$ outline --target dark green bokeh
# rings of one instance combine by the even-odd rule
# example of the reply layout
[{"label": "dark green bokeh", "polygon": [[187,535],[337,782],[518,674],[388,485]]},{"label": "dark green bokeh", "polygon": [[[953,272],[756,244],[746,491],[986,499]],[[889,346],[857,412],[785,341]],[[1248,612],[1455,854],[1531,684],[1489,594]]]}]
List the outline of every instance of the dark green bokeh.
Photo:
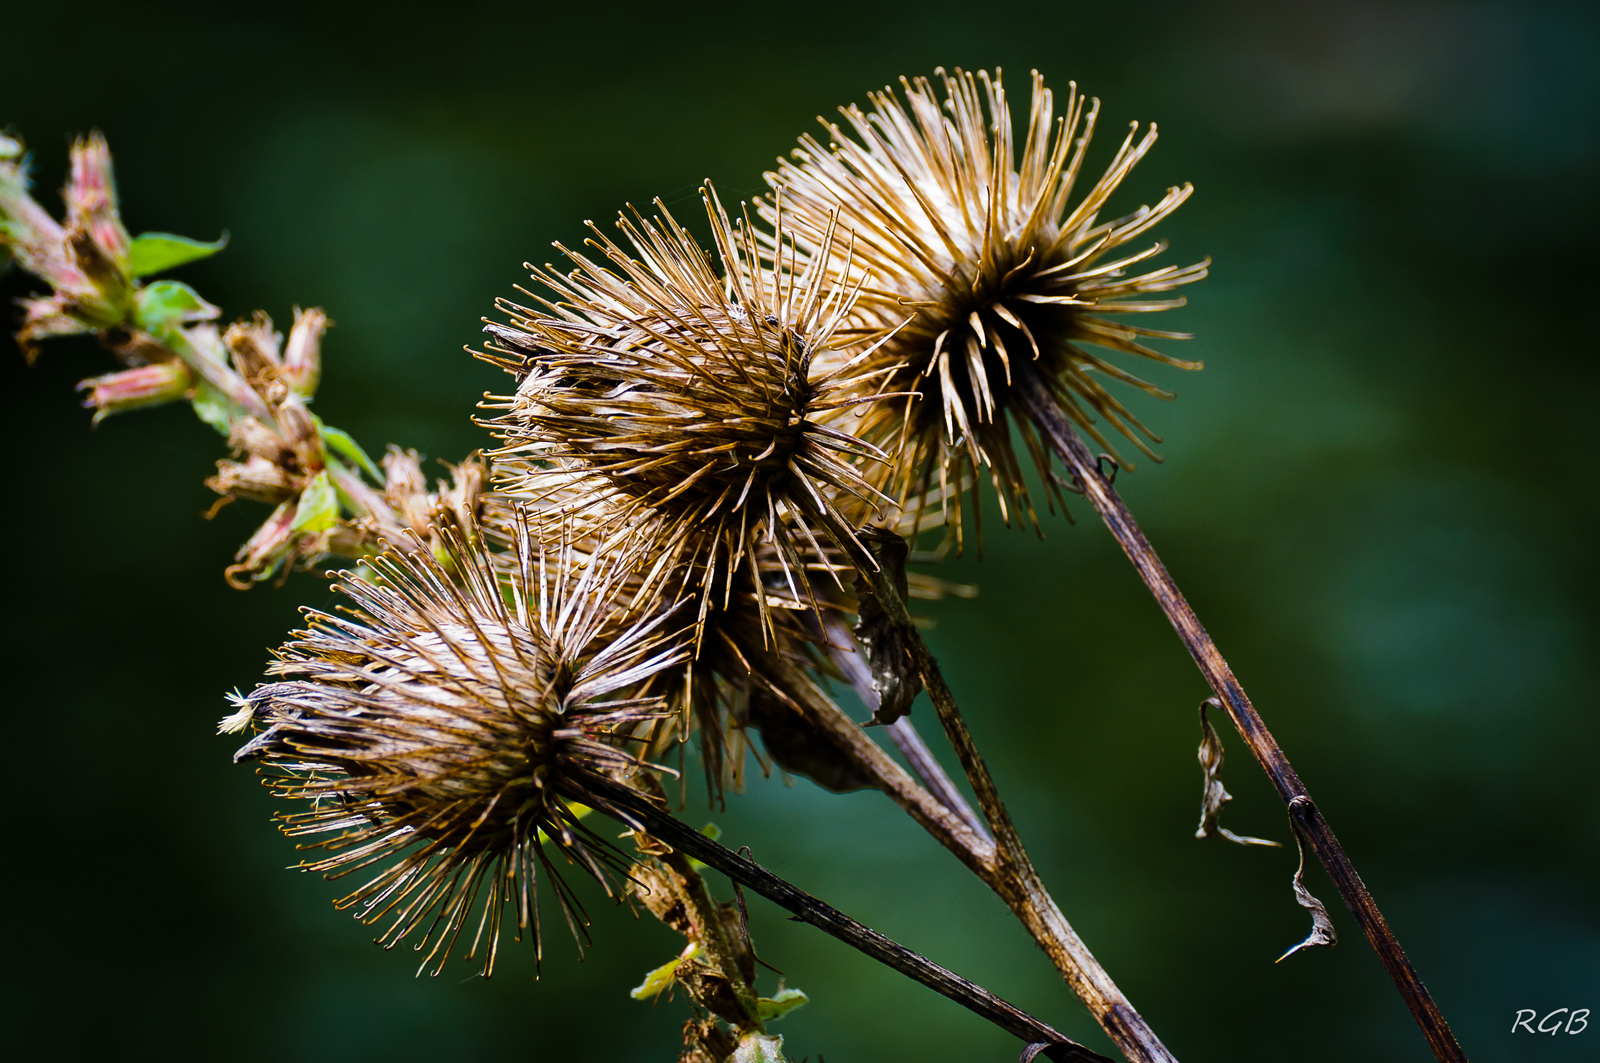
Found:
[{"label": "dark green bokeh", "polygon": [[[0,114],[35,146],[42,199],[54,206],[69,134],[98,126],[111,138],[130,227],[233,237],[227,252],[180,274],[232,315],[322,304],[334,318],[318,412],[377,450],[391,441],[453,459],[486,440],[467,418],[496,375],[461,352],[497,297],[593,219],[660,194],[689,216],[703,177],[736,199],[817,115],[903,73],[1003,64],[1020,100],[1030,66],[1105,98],[1101,162],[1127,120],[1157,118],[1164,134],[1117,203],[1129,208],[1186,179],[1199,193],[1166,228],[1176,262],[1212,255],[1217,267],[1179,317],[1204,374],[1157,373],[1182,399],[1147,411],[1169,460],[1122,477],[1126,494],[1346,844],[1475,1060],[1579,1060],[1600,1056],[1600,1024],[1577,1036],[1509,1035],[1516,1009],[1600,1008],[1595,612],[1592,316],[1600,147],[1600,37],[1591,4],[1327,4],[1287,14],[1274,5],[856,4],[587,7],[392,4],[363,13],[292,3],[260,13],[92,2],[0,14]],[[328,902],[337,887],[280,870],[294,854],[267,822],[273,803],[211,731],[228,687],[248,687],[302,604],[328,598],[313,576],[238,595],[219,571],[264,512],[242,503],[201,522],[218,439],[182,407],[116,418],[91,433],[71,384],[109,365],[92,343],[64,344],[26,371],[12,346],[1,351],[6,448],[14,467],[4,648],[8,720],[6,1054],[12,1058],[670,1060],[685,1005],[632,1003],[625,991],[678,947],[666,930],[594,898],[594,945],[584,963],[556,926],[540,982],[524,946],[485,984],[464,963],[429,981]],[[991,528],[984,558],[959,563],[982,597],[938,604],[932,640],[1061,907],[1181,1060],[1424,1060],[1426,1048],[1345,911],[1334,908],[1340,947],[1270,962],[1308,927],[1288,888],[1294,853],[1195,842],[1199,676],[1105,533],[1084,506],[1047,538]],[[760,778],[716,816],[727,840],[849,912],[1100,1047],[1106,1042],[999,904],[879,795],[836,796]],[[756,943],[815,1002],[778,1026],[797,1060],[1000,1060],[1016,1056],[1010,1039],[755,901]],[[1230,733],[1233,828],[1288,839],[1280,805]],[[15,271],[0,282],[8,299],[30,289]],[[1310,888],[1337,905],[1319,870]]]}]

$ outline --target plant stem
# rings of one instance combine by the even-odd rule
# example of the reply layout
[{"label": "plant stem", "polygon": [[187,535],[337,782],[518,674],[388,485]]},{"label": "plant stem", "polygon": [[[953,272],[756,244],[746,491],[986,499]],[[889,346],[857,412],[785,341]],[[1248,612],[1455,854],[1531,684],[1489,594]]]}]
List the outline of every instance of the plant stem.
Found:
[{"label": "plant stem", "polygon": [[[717,1001],[704,1000],[690,989],[691,996],[700,1004],[739,1030],[764,1030],[759,1013],[758,998],[753,985],[745,976],[723,920],[721,910],[703,878],[684,856],[681,849],[664,845],[657,849],[648,845],[649,837],[636,836],[637,849],[661,872],[660,886],[681,906],[690,932],[685,937],[699,945],[708,964],[719,972],[732,992],[734,1009],[717,1008]],[[667,797],[656,777],[642,772],[634,781],[649,799],[665,805]],[[653,905],[646,905],[670,928],[674,925]]]},{"label": "plant stem", "polygon": [[710,962],[726,980],[731,989],[741,1014],[737,1022],[733,1016],[721,1016],[740,1029],[762,1029],[756,994],[740,970],[717,903],[710,893],[702,877],[676,851],[660,859],[662,864],[669,869],[703,951]]},{"label": "plant stem", "polygon": [[1032,373],[1022,373],[1016,385],[1023,405],[1133,564],[1240,733],[1309,840],[1313,850],[1378,955],[1440,1063],[1466,1063],[1466,1055],[1387,924],[1372,897],[1236,677],[1126,507],[1080,437]]},{"label": "plant stem", "polygon": [[886,565],[862,572],[871,578],[875,592],[890,621],[902,629],[915,664],[995,837],[999,866],[993,879],[987,881],[1015,912],[1072,988],[1128,1059],[1143,1063],[1177,1063],[1073,929],[1037,874],[932,653],[913,624]]},{"label": "plant stem", "polygon": [[637,827],[660,841],[728,875],[813,926],[963,1006],[1026,1043],[1049,1045],[1040,1054],[1058,1061],[1110,1061],[993,994],[852,919],[749,860],[700,833],[656,807],[635,790],[602,776],[590,776],[586,783],[600,794],[599,807],[619,809],[638,820]]},{"label": "plant stem", "polygon": [[981,836],[989,838],[986,825],[957,789],[909,717],[905,716],[886,726],[887,732],[914,772],[933,795],[960,817],[966,825]]},{"label": "plant stem", "polygon": [[[986,826],[951,780],[907,714],[885,728],[913,772],[929,791],[977,834],[988,839]],[[873,686],[871,674],[861,654],[855,636],[843,622],[830,617],[825,630],[832,659],[852,685],[865,706],[875,714],[880,698]]]},{"label": "plant stem", "polygon": [[766,681],[779,696],[790,700],[810,720],[818,726],[911,817],[991,887],[1000,869],[996,849],[987,836],[977,833],[905,771],[860,726],[828,697],[801,668],[777,653],[751,654],[755,678]]}]

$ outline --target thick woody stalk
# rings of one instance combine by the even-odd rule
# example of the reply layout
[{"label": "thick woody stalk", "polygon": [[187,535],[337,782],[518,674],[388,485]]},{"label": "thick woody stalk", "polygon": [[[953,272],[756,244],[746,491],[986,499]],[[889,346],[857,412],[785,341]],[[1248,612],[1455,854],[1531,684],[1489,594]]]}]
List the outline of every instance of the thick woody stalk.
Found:
[{"label": "thick woody stalk", "polygon": [[647,799],[630,788],[600,776],[592,776],[588,784],[602,795],[606,804],[638,819],[638,826],[653,837],[711,866],[779,905],[800,920],[818,928],[855,949],[947,997],[1032,1046],[1045,1045],[1038,1053],[1052,1060],[1111,1062],[1101,1055],[1073,1041],[1051,1027],[1000,998],[854,920],[653,806]]},{"label": "thick woody stalk", "polygon": [[[997,838],[1008,836],[1009,849],[1003,851],[915,781],[796,666],[775,653],[753,662],[757,671],[831,737],[850,758],[931,835],[953,853],[1009,906],[1121,1051],[1132,1063],[1176,1063],[1174,1058],[1084,944],[1047,891],[1026,854],[965,727],[955,715],[957,734],[945,724],[982,805],[991,799],[997,807],[991,821]],[[889,617],[910,631],[923,656],[917,663],[941,713],[944,722],[955,705],[934,660],[914,628],[896,590],[886,587],[899,611]]]},{"label": "thick woody stalk", "polygon": [[994,836],[998,866],[984,881],[1011,907],[1072,988],[1127,1058],[1136,1063],[1176,1063],[1175,1059],[1072,928],[1036,872],[935,659],[915,626],[886,566],[863,571],[871,576],[874,590],[890,621],[901,629],[914,662]]},{"label": "thick woody stalk", "polygon": [[1020,374],[1018,389],[1024,405],[1056,454],[1126,553],[1283,800],[1380,959],[1440,1063],[1466,1063],[1466,1057],[1445,1020],[1356,871],[1290,763],[1196,615],[1089,450],[1031,373]]},{"label": "thick woody stalk", "polygon": [[939,800],[959,816],[969,827],[982,836],[987,837],[987,829],[982,820],[956,788],[909,717],[905,716],[885,726],[890,737],[917,776]]},{"label": "thick woody stalk", "polygon": [[867,734],[860,725],[834,703],[800,667],[775,652],[752,659],[755,676],[767,678],[775,692],[788,699],[921,826],[991,887],[1000,869],[994,843],[967,824],[964,819],[923,787]]}]

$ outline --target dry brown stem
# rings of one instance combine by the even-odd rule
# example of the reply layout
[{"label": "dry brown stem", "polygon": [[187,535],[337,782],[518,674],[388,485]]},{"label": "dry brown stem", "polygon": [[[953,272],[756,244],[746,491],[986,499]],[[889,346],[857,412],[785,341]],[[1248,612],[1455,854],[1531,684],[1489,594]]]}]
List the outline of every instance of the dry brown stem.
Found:
[{"label": "dry brown stem", "polygon": [[739,1030],[762,1029],[749,948],[731,937],[722,906],[712,896],[702,876],[678,850],[656,838],[636,832],[636,846],[647,862],[633,871],[634,889],[640,892],[646,907],[662,922],[700,947],[702,960],[684,962],[701,970],[691,978],[681,965],[677,980],[697,1003]]},{"label": "dry brown stem", "polygon": [[1466,1056],[1370,894],[1288,760],[1216,646],[1095,459],[1032,373],[1019,375],[1018,388],[1024,406],[1045,435],[1051,449],[1067,468],[1076,486],[1088,498],[1139,573],[1277,791],[1379,957],[1440,1063],[1466,1063]]},{"label": "dry brown stem", "polygon": [[1012,909],[1085,1005],[1128,1059],[1140,1063],[1177,1063],[1170,1053],[1076,933],[1046,889],[1025,849],[934,657],[912,622],[887,563],[870,572],[873,590],[891,621],[902,629],[911,656],[965,772],[995,839],[995,864],[984,880]]},{"label": "dry brown stem", "polygon": [[1034,1056],[1042,1054],[1051,1060],[1108,1062],[1105,1057],[1073,1041],[1027,1013],[839,912],[746,858],[726,848],[665,813],[629,787],[597,775],[590,782],[601,802],[639,820],[637,826],[661,841],[713,867],[791,912],[798,918],[956,1002],[1028,1043]]},{"label": "dry brown stem", "polygon": [[[982,819],[972,808],[939,763],[911,719],[907,714],[887,725],[886,729],[913,773],[930,792],[979,836],[988,838],[987,829]],[[878,709],[878,694],[872,683],[872,677],[850,630],[841,622],[829,620],[826,631],[831,658],[854,688],[866,706],[876,714]]]}]

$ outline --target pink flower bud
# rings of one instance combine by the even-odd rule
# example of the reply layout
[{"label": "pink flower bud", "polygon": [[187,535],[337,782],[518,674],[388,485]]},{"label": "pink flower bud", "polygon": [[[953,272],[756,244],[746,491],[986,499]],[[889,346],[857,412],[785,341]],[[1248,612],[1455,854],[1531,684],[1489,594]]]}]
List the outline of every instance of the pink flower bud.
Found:
[{"label": "pink flower bud", "polygon": [[68,229],[86,233],[97,247],[122,270],[126,269],[131,240],[119,214],[110,152],[104,137],[98,131],[74,142],[71,151],[71,172],[63,194],[67,208]]},{"label": "pink flower bud", "polygon": [[320,337],[330,323],[324,311],[318,308],[303,311],[295,307],[295,320],[283,356],[281,375],[295,393],[303,397],[310,397],[316,390],[320,375]]},{"label": "pink flower bud", "polygon": [[276,411],[278,429],[283,438],[293,447],[301,463],[308,469],[320,469],[323,464],[322,442],[314,420],[304,403],[298,396],[290,395]]},{"label": "pink flower bud", "polygon": [[420,537],[428,536],[434,505],[428,495],[426,479],[421,469],[419,453],[414,450],[403,451],[392,445],[382,461],[386,479],[384,499],[405,525],[409,527]]},{"label": "pink flower bud", "polygon": [[185,399],[197,383],[192,371],[181,362],[169,361],[135,368],[84,380],[77,387],[89,392],[83,406],[96,410],[93,420],[96,424],[110,414]]},{"label": "pink flower bud", "polygon": [[229,326],[224,335],[224,342],[230,353],[235,368],[263,394],[267,392],[271,383],[278,378],[281,365],[279,350],[280,336],[273,328],[271,317],[258,310],[250,321],[241,320]]},{"label": "pink flower bud", "polygon": [[39,341],[56,337],[88,333],[93,330],[68,312],[71,305],[70,297],[59,293],[51,296],[19,300],[24,312],[23,326],[17,334],[17,341],[29,365],[37,358]]},{"label": "pink flower bud", "polygon": [[291,447],[276,431],[254,417],[242,419],[233,425],[229,433],[229,442],[237,451],[247,455],[259,457],[272,463],[281,465],[286,463],[292,455]]},{"label": "pink flower bud", "polygon": [[282,503],[257,530],[235,555],[236,563],[225,570],[225,578],[230,585],[239,590],[249,589],[254,583],[268,578],[292,557],[298,536],[295,529],[296,501],[290,500]]},{"label": "pink flower bud", "polygon": [[89,285],[66,248],[63,228],[32,198],[22,143],[7,136],[0,148],[0,242],[10,249],[23,269],[37,276],[59,290],[85,290]]}]

